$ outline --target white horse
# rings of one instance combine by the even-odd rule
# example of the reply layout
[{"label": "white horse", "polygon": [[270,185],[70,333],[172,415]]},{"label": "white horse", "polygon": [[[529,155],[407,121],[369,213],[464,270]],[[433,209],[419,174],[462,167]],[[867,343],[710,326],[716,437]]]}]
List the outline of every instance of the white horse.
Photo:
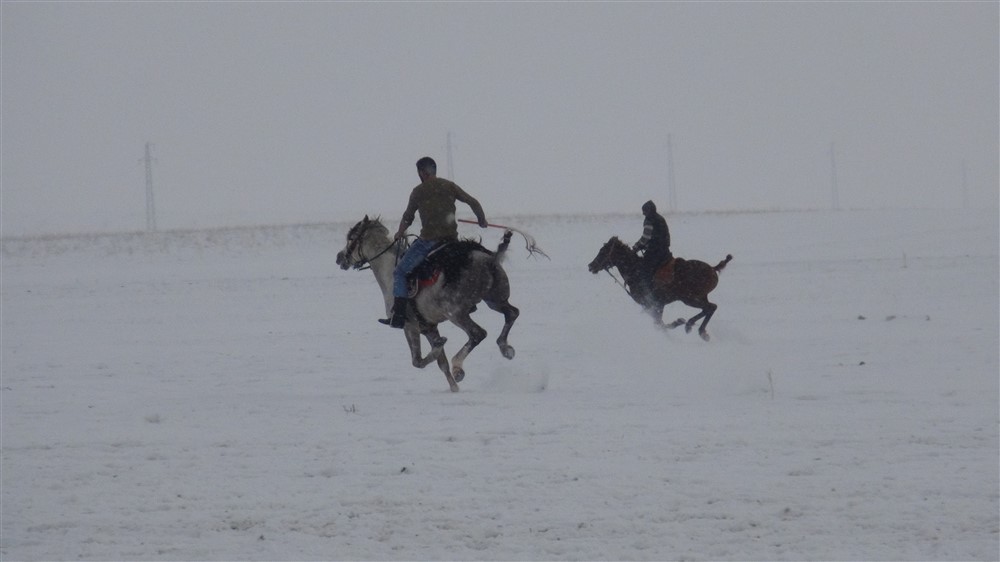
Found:
[{"label": "white horse", "polygon": [[[508,302],[510,292],[509,281],[501,263],[511,237],[511,232],[507,231],[496,252],[490,252],[477,243],[470,241],[455,242],[428,260],[436,260],[442,271],[432,284],[420,289],[407,312],[407,320],[403,331],[411,353],[412,364],[420,369],[435,361],[444,373],[453,392],[459,391],[457,383],[464,379],[464,360],[488,333],[470,317],[479,302],[485,302],[488,307],[504,315],[505,323],[497,341],[501,354],[511,360],[516,352],[507,342],[509,332],[520,311]],[[393,304],[393,274],[396,263],[406,249],[405,242],[394,242],[388,230],[378,218],[370,219],[366,216],[348,231],[346,246],[337,254],[336,262],[342,269],[370,267],[382,292],[388,316]],[[440,336],[437,325],[448,320],[468,334],[468,340],[451,360],[451,368],[444,352],[445,337]],[[420,334],[426,336],[432,348],[426,357],[421,356]]]}]

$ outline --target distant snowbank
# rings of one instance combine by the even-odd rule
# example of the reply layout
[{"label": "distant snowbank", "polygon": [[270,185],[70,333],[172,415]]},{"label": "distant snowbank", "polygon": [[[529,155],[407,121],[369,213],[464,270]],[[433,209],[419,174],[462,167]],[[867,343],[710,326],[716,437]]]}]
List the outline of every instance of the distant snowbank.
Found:
[{"label": "distant snowbank", "polygon": [[112,256],[126,254],[160,254],[188,250],[218,249],[243,250],[250,248],[279,247],[306,242],[328,241],[336,233],[342,232],[345,225],[338,223],[322,224],[279,225],[191,230],[173,230],[153,232],[107,233],[11,238],[4,238],[0,243],[3,257],[46,257],[72,253]]},{"label": "distant snowbank", "polygon": [[[4,258],[50,257],[66,254],[78,254],[84,256],[152,255],[191,252],[198,253],[208,250],[230,253],[276,249],[296,245],[333,247],[342,244],[344,234],[355,221],[338,221],[326,223],[248,226],[199,229],[169,230],[154,232],[99,233],[0,238],[0,252]],[[773,214],[778,225],[781,217],[812,215],[819,221],[837,225],[842,218],[871,215],[883,220],[898,220],[911,221],[915,216],[943,229],[952,229],[971,222],[974,226],[990,222],[997,223],[997,209],[952,209],[948,210],[900,209],[896,210],[810,211],[720,211],[665,213],[671,226],[695,219],[712,224],[715,218],[738,228],[741,220],[746,218],[748,225],[756,225],[761,215]],[[489,217],[492,222],[527,229],[558,224],[641,224],[640,214],[606,213],[602,214],[548,214]],[[1000,242],[1000,230],[997,234],[985,249],[994,255]],[[832,239],[847,233],[834,230],[829,233]],[[395,226],[396,218],[383,219],[391,227]],[[607,234],[631,235],[630,231]],[[416,233],[420,222],[410,229]],[[475,233],[475,227],[468,227],[470,233]],[[974,255],[984,252],[981,247]]]}]

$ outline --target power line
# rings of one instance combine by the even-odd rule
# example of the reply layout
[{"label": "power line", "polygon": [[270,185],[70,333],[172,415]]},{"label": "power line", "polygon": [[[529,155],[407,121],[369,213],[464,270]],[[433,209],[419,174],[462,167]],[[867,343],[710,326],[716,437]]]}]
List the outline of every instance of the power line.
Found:
[{"label": "power line", "polygon": [[446,146],[448,177],[451,181],[456,181],[453,164],[452,147],[452,139],[453,133],[450,131],[447,132]]},{"label": "power line", "polygon": [[667,141],[667,159],[668,173],[667,177],[668,185],[668,202],[670,210],[674,212],[678,211],[676,187],[674,172],[674,163],[672,147],[672,139],[670,134],[668,134]]},{"label": "power line", "polygon": [[837,210],[840,208],[839,195],[839,188],[837,176],[837,167],[836,158],[835,143],[831,142],[830,148],[831,170],[831,204],[833,210]]}]

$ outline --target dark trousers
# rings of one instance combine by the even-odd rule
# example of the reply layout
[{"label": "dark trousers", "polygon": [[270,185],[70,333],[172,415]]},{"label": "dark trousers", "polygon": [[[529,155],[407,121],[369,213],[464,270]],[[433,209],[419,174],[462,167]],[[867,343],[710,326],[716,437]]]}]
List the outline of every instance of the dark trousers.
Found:
[{"label": "dark trousers", "polygon": [[651,252],[644,253],[639,269],[640,282],[644,292],[648,293],[652,290],[653,282],[653,277],[657,269],[672,257],[670,251]]}]

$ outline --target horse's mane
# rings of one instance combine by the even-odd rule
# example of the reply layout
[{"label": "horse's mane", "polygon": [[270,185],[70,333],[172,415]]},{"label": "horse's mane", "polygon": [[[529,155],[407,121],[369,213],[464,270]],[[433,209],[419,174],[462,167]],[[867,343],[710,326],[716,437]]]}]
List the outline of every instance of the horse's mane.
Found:
[{"label": "horse's mane", "polygon": [[349,235],[356,232],[362,225],[366,225],[365,228],[373,228],[388,233],[388,229],[382,222],[379,215],[372,219],[367,216],[349,229],[348,234]]},{"label": "horse's mane", "polygon": [[372,219],[369,219],[369,223],[370,223],[376,228],[383,229],[388,232],[388,229],[382,221],[380,215]]},{"label": "horse's mane", "polygon": [[637,255],[630,245],[622,240],[618,236],[614,236],[609,240],[608,244],[612,244],[619,247],[623,249],[628,253],[633,255]]}]

